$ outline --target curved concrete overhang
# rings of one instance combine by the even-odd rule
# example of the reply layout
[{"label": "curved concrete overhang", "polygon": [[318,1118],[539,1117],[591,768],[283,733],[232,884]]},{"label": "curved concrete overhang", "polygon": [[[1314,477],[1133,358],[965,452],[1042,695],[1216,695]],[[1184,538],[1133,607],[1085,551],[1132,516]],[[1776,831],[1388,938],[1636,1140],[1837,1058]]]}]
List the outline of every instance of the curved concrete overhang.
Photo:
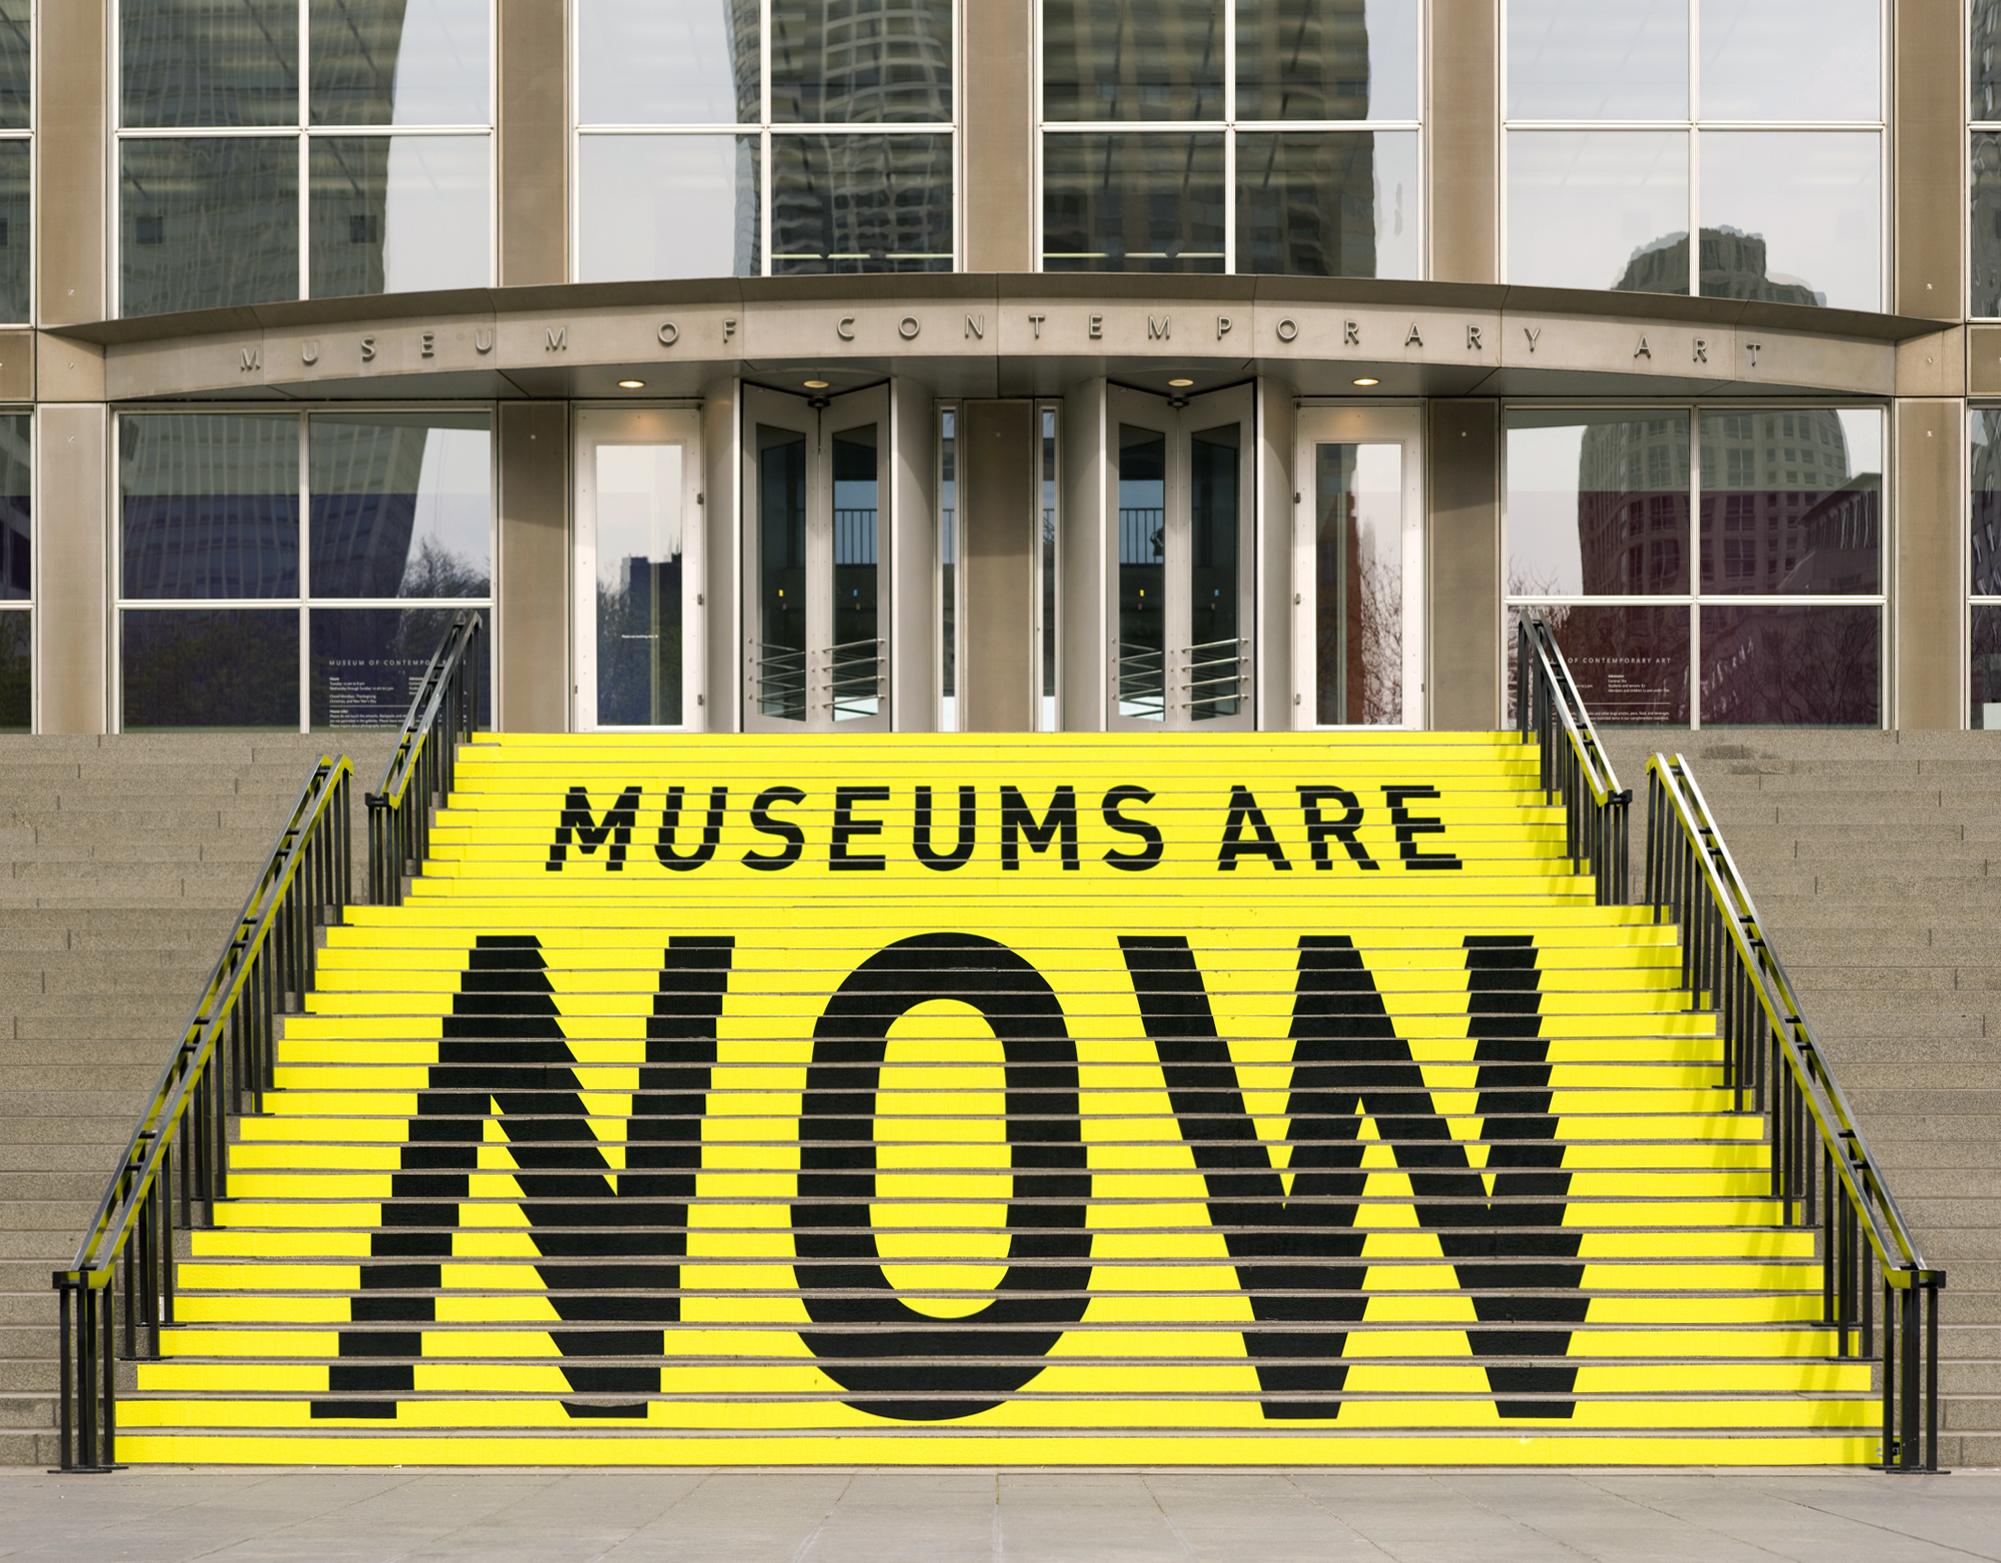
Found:
[{"label": "curved concrete overhang", "polygon": [[1268,373],[1307,395],[1357,395],[1356,378],[1376,379],[1369,396],[1890,396],[1898,392],[1899,358],[1943,330],[1935,320],[1749,301],[1485,285],[1281,278],[961,273],[599,284],[398,294],[114,320],[43,333],[115,401],[203,398],[620,398],[619,379],[645,380],[645,397],[694,397],[737,375],[792,390],[807,376],[843,389],[899,373],[952,396],[1050,396],[1094,376],[1164,391],[1170,378],[1192,380],[1197,391]]}]

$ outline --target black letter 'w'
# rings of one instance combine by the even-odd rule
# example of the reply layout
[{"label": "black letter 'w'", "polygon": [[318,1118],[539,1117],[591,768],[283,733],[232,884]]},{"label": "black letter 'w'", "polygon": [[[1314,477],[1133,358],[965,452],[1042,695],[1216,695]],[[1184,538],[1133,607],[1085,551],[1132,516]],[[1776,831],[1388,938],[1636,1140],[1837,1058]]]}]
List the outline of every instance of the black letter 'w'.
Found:
[{"label": "black letter 'w'", "polygon": [[1346,1381],[1345,1336],[1366,1314],[1364,1235],[1353,1223],[1363,1188],[1361,1117],[1371,1116],[1412,1183],[1419,1221],[1436,1234],[1483,1326],[1468,1332],[1474,1352],[1487,1357],[1546,1359],[1486,1368],[1503,1415],[1568,1418],[1575,1404],[1567,1398],[1516,1400],[1510,1395],[1569,1396],[1576,1370],[1564,1362],[1570,1329],[1518,1327],[1581,1323],[1589,1300],[1579,1293],[1578,1234],[1561,1229],[1568,1183],[1549,1110],[1547,1043],[1541,1036],[1535,951],[1529,938],[1467,938],[1470,1032],[1476,1040],[1478,1110],[1485,1125],[1525,1143],[1493,1146],[1494,1199],[1436,1108],[1407,1043],[1396,1034],[1373,980],[1348,937],[1308,937],[1299,940],[1289,1103],[1292,1184],[1289,1196],[1244,1106],[1228,1047],[1219,1036],[1200,972],[1184,939],[1127,937],[1120,941],[1146,1027],[1158,1048],[1173,1108],[1207,1185],[1210,1219],[1221,1231],[1261,1327],[1245,1334],[1271,1418],[1326,1418],[1339,1410],[1322,1400],[1288,1397],[1337,1395]]},{"label": "black letter 'w'", "polygon": [[[481,936],[471,954],[415,1115],[371,1251],[376,1261],[360,1268],[361,1293],[351,1302],[354,1323],[408,1323],[408,1331],[342,1330],[330,1390],[409,1394],[415,1377],[410,1363],[378,1360],[421,1356],[421,1325],[436,1320],[435,1298],[489,1113],[497,1107],[506,1133],[547,1297],[566,1327],[552,1331],[570,1388],[581,1395],[647,1395],[661,1387],[658,1362],[591,1363],[589,1359],[659,1359],[665,1325],[679,1318],[679,1276],[700,1151],[701,1120],[716,1054],[716,1031],[734,950],[731,938],[673,938],[665,952],[629,1122],[626,1164],[613,1191],[608,1162],[591,1129],[537,939],[531,936]],[[394,1417],[395,1400],[314,1402],[315,1417]],[[644,1415],[644,1403],[565,1402],[574,1417]]]}]

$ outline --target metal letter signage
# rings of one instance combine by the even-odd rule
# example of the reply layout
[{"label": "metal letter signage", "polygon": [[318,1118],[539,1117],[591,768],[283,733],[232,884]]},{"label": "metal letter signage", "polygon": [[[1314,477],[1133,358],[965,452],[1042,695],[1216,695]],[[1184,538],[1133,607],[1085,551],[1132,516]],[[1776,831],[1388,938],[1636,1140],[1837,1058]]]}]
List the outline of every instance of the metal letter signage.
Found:
[{"label": "metal letter signage", "polygon": [[544,344],[546,352],[568,351],[567,326],[562,327],[546,327],[544,335]]}]

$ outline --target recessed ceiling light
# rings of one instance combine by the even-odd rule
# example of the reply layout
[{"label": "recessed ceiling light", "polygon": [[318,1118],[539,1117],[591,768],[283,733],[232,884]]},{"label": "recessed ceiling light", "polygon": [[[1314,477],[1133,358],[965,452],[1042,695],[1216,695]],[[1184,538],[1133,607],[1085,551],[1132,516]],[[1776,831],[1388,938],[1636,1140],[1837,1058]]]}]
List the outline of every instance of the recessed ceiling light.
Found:
[{"label": "recessed ceiling light", "polygon": [[811,390],[826,390],[831,383],[823,379],[808,379],[803,382],[804,388]]},{"label": "recessed ceiling light", "polygon": [[1377,377],[1356,377],[1352,383],[1359,388],[1368,388],[1378,386],[1381,382]]},{"label": "recessed ceiling light", "polygon": [[619,388],[630,391],[643,389],[647,386],[645,381],[637,378],[625,378],[617,382]]},{"label": "recessed ceiling light", "polygon": [[1167,382],[1171,388],[1181,389],[1192,387],[1195,383],[1192,378],[1172,378]]}]

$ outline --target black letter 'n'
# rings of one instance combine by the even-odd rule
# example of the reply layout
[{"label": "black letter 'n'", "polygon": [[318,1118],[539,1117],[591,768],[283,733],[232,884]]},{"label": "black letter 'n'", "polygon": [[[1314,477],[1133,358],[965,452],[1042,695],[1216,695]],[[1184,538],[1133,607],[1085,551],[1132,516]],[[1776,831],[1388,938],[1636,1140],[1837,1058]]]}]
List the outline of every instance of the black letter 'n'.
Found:
[{"label": "black letter 'n'", "polygon": [[680,1268],[699,1152],[701,1115],[716,1055],[716,1030],[731,967],[732,939],[675,937],[665,952],[629,1127],[626,1167],[613,1193],[608,1162],[592,1131],[537,939],[525,936],[481,936],[471,953],[402,1154],[352,1309],[354,1324],[405,1324],[404,1330],[344,1329],[328,1387],[336,1393],[374,1392],[392,1399],[315,1401],[314,1417],[394,1417],[394,1397],[412,1392],[424,1325],[435,1321],[437,1293],[488,1115],[498,1108],[513,1160],[543,1285],[565,1327],[552,1331],[571,1390],[590,1399],[564,1402],[574,1417],[644,1415],[644,1403],[608,1401],[603,1396],[644,1396],[659,1390],[664,1326],[678,1321]]}]

